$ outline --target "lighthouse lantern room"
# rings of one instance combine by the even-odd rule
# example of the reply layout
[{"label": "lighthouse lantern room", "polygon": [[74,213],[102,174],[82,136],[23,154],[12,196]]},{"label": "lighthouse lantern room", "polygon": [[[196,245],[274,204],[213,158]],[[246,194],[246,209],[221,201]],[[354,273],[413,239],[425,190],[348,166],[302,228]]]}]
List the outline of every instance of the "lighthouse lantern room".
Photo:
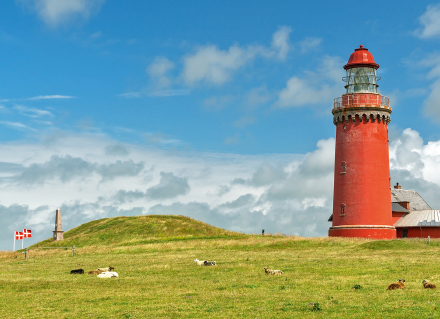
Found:
[{"label": "lighthouse lantern room", "polygon": [[388,135],[388,124],[390,120],[391,109],[389,98],[377,93],[377,81],[381,79],[375,74],[379,66],[375,61],[372,54],[362,45],[351,54],[348,62],[344,67],[347,76],[343,78],[345,83],[346,93],[340,97],[335,99],[332,111],[336,132],[334,186],[332,225],[329,230],[329,236],[378,238],[396,238],[396,230],[393,224],[391,209],[391,201]]}]

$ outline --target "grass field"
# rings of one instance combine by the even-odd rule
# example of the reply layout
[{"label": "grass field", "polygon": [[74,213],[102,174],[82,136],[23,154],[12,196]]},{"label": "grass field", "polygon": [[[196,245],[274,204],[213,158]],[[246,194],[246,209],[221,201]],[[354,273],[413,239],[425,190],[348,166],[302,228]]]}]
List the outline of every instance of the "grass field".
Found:
[{"label": "grass field", "polygon": [[[385,241],[373,241],[361,239],[275,237],[226,233],[208,232],[210,226],[202,223],[207,230],[202,239],[189,232],[184,236],[178,231],[163,232],[150,242],[127,245],[127,240],[109,245],[102,241],[93,245],[90,238],[85,238],[86,245],[82,243],[80,235],[76,235],[76,256],[72,257],[72,250],[30,248],[28,261],[21,252],[0,252],[0,318],[269,318],[440,318],[439,290],[426,290],[421,287],[423,278],[440,285],[440,241],[432,240],[429,246],[426,240],[412,239]],[[87,271],[113,265],[121,278],[102,279],[89,275],[69,275],[70,269],[83,268]],[[386,286],[400,278],[406,279],[405,290],[388,291]],[[199,267],[193,262],[195,258],[217,261],[217,267]],[[280,276],[265,275],[263,267],[283,270],[284,274]],[[170,223],[199,223],[190,219],[174,220]],[[352,289],[356,285],[360,285],[361,289]],[[128,242],[137,241],[131,238]]]}]

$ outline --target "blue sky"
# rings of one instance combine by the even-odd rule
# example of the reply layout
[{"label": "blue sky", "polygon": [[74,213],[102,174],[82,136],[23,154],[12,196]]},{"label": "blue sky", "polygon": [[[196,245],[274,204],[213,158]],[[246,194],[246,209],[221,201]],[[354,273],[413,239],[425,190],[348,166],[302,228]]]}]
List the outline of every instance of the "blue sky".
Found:
[{"label": "blue sky", "polygon": [[65,231],[91,219],[122,215],[151,214],[183,214],[232,230],[257,233],[262,230],[307,236],[325,236],[330,225],[326,220],[331,215],[335,129],[331,113],[333,99],[344,93],[343,68],[353,50],[362,44],[370,50],[379,66],[380,92],[390,97],[393,110],[390,128],[390,161],[392,178],[406,188],[417,189],[433,207],[440,207],[436,194],[440,186],[437,164],[440,160],[440,3],[427,1],[401,1],[397,7],[394,2],[370,1],[367,8],[362,2],[292,1],[187,1],[17,0],[0,3],[0,45],[0,170],[0,216],[3,221],[0,249],[11,249],[12,230],[27,227],[35,231],[34,241],[50,237],[57,207],[61,207]]}]

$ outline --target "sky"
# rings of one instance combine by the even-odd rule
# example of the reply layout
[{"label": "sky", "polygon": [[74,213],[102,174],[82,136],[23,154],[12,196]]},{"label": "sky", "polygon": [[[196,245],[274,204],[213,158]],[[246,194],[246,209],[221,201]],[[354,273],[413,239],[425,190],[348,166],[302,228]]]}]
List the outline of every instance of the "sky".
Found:
[{"label": "sky", "polygon": [[440,207],[440,3],[431,1],[378,1],[360,2],[332,1],[208,1],[14,0],[0,2],[0,250],[12,250],[14,230],[31,229],[34,237],[25,240],[24,247],[53,236],[56,208],[61,209],[64,232],[94,219],[145,214],[171,214],[187,216],[225,229],[247,233],[279,233],[309,237],[326,236],[331,223],[327,221],[332,212],[335,129],[331,112],[334,99],[344,94],[343,67],[352,52],[361,44],[371,52],[379,66],[379,92],[390,98],[393,111],[389,127],[391,178],[405,189],[416,189],[432,208]]}]

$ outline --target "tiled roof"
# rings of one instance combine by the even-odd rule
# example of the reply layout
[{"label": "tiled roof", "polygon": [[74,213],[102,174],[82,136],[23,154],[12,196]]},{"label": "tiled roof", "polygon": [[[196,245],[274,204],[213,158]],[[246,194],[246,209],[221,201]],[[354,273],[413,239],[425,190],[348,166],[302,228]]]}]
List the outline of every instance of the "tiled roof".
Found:
[{"label": "tiled roof", "polygon": [[392,203],[399,202],[410,202],[410,210],[412,211],[425,210],[431,210],[431,208],[416,191],[412,190],[396,189],[391,189],[391,201]]},{"label": "tiled roof", "polygon": [[431,209],[429,210],[411,211],[410,213],[404,216],[397,221],[394,226],[397,227],[411,227],[434,226],[440,226],[440,210],[433,210]]}]

